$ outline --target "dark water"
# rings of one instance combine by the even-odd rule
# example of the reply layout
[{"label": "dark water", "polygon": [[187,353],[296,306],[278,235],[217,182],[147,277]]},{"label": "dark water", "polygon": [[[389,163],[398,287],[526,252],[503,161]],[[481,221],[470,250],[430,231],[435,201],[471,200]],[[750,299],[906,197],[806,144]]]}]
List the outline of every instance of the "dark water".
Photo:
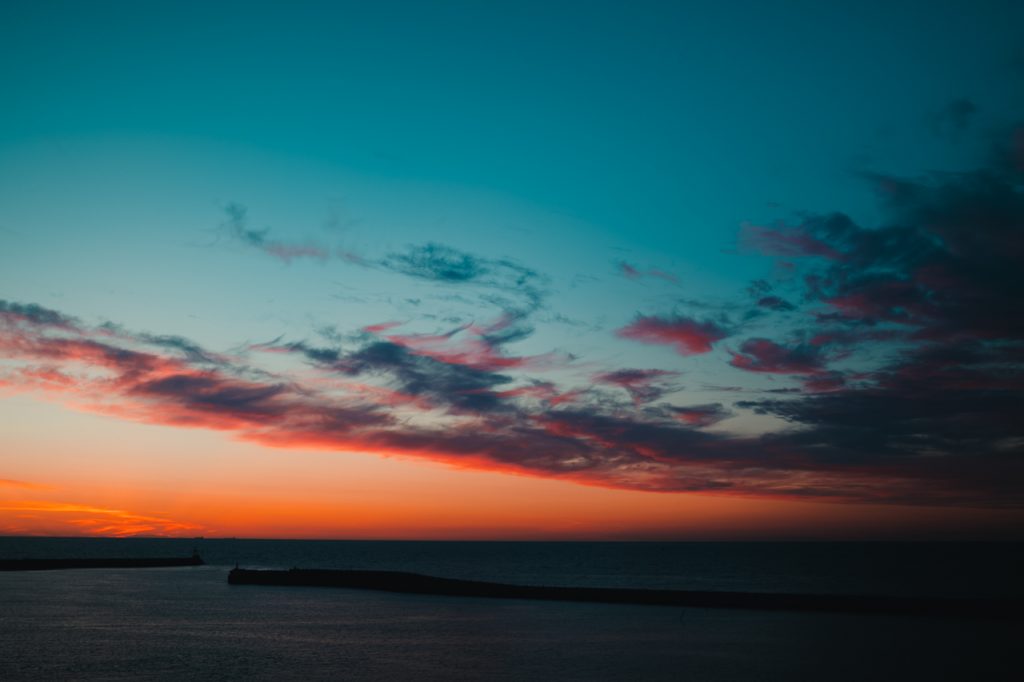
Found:
[{"label": "dark water", "polygon": [[78,556],[185,556],[196,546],[210,565],[195,568],[86,570],[0,573],[0,680],[45,679],[185,679],[588,680],[936,680],[1019,679],[1020,664],[1012,654],[1024,634],[1018,623],[862,615],[781,613],[452,598],[327,589],[229,586],[225,577],[230,566],[401,569],[445,576],[528,583],[712,589],[909,594],[1021,594],[1023,548],[1018,545],[957,544],[518,543],[336,542],[218,540],[107,540],[0,538],[0,558]]},{"label": "dark water", "polygon": [[739,543],[485,542],[311,541],[205,539],[141,539],[21,538],[0,536],[0,558],[135,557],[188,556],[196,548],[209,565],[255,568],[324,568],[401,570],[446,577],[529,584],[748,591],[914,595],[979,596],[1024,595],[1024,543]]}]

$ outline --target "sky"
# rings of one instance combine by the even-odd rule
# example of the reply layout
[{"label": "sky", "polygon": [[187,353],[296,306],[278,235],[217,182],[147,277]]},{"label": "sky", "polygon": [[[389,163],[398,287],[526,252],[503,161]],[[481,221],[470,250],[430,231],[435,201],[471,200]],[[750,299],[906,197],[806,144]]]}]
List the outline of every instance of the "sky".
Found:
[{"label": "sky", "polygon": [[295,2],[14,2],[0,5],[0,521],[0,534],[303,538],[615,540],[1024,539],[1024,322],[1024,50],[1018,41],[1024,6],[1017,2]]}]

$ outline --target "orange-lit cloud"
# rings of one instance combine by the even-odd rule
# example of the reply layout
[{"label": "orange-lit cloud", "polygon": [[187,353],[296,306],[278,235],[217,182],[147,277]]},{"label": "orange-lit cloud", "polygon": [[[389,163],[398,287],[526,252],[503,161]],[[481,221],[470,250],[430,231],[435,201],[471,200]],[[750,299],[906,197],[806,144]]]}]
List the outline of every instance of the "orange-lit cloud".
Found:
[{"label": "orange-lit cloud", "polygon": [[122,510],[59,502],[39,501],[21,501],[17,502],[0,502],[0,512],[4,512],[10,520],[0,521],[0,532],[15,534],[31,534],[33,529],[43,528],[50,534],[68,533],[78,535],[114,536],[121,537],[141,535],[174,536],[201,531],[201,527],[194,524],[180,522],[157,516],[138,514]]},{"label": "orange-lit cloud", "polygon": [[[553,390],[550,399],[537,401],[537,385],[483,366],[491,357],[426,353],[402,343],[371,338],[354,350],[320,349],[297,343],[277,346],[287,357],[307,363],[299,369],[270,372],[236,359],[207,352],[183,339],[132,334],[107,325],[92,329],[49,309],[5,303],[0,310],[0,349],[8,360],[0,365],[0,383],[17,390],[34,389],[58,395],[74,407],[142,422],[231,432],[240,439],[280,448],[319,449],[426,458],[462,468],[503,471],[631,490],[844,501],[1013,507],[1020,494],[997,465],[963,475],[966,459],[947,456],[940,467],[928,461],[867,456],[856,458],[822,457],[820,449],[796,433],[764,438],[739,437],[707,430],[725,411],[696,418],[684,408],[647,404],[656,391],[650,382],[668,372],[601,375],[643,395],[630,402],[612,400],[600,392],[567,403],[558,399],[567,394]],[[520,333],[512,316],[473,331],[485,346],[494,349]],[[713,330],[684,321],[679,329]]]}]

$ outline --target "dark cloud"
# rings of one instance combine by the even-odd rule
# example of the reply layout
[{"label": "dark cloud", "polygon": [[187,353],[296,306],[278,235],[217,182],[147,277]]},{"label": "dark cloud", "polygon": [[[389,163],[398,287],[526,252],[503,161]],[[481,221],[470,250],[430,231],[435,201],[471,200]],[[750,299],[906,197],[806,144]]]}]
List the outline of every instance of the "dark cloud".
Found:
[{"label": "dark cloud", "polygon": [[678,372],[654,369],[641,370],[637,369],[624,369],[595,375],[592,379],[596,382],[609,384],[621,387],[628,393],[637,405],[654,401],[679,388],[675,386],[664,384],[663,380],[678,376]]},{"label": "dark cloud", "polygon": [[783,298],[773,293],[774,285],[763,279],[758,279],[751,282],[747,289],[748,295],[754,300],[757,307],[754,311],[748,313],[748,317],[754,317],[766,310],[768,311],[785,312],[795,310],[796,306]]},{"label": "dark cloud", "polygon": [[545,295],[545,278],[538,272],[507,259],[493,259],[476,255],[437,243],[409,246],[402,252],[391,253],[376,263],[382,268],[419,279],[447,284],[471,284],[498,290],[512,294],[515,302],[498,302],[499,307],[510,307],[509,313],[521,315],[531,312],[540,306]]},{"label": "dark cloud", "polygon": [[929,122],[932,133],[937,136],[949,139],[959,139],[968,129],[978,109],[971,100],[962,97],[953,99],[940,110],[931,116]]},{"label": "dark cloud", "polygon": [[687,424],[700,427],[710,426],[734,415],[720,403],[711,403],[713,404],[694,405],[682,407],[670,407],[671,410],[677,418]]},{"label": "dark cloud", "polygon": [[0,315],[12,321],[21,321],[36,325],[44,325],[54,327],[73,328],[78,323],[75,319],[53,310],[34,304],[22,304],[15,302],[10,302],[0,299]]},{"label": "dark cloud", "polygon": [[261,348],[272,349],[280,349],[289,352],[300,354],[314,363],[329,364],[337,362],[341,356],[341,349],[336,347],[321,347],[313,346],[304,341],[291,342],[279,344],[275,341],[268,344],[264,344]]},{"label": "dark cloud", "polygon": [[283,384],[270,385],[248,384],[212,375],[180,374],[139,382],[130,389],[131,394],[172,400],[188,410],[211,411],[226,415],[264,418],[283,414],[287,409],[287,405],[274,401],[286,391]]},{"label": "dark cloud", "polygon": [[1012,313],[1024,292],[1024,275],[1018,265],[1024,257],[1024,197],[1018,185],[1009,178],[986,171],[939,177],[931,181],[892,180],[882,175],[873,179],[883,188],[891,222],[876,229],[860,228],[844,217],[830,216],[808,220],[803,229],[842,253],[842,258],[807,275],[806,298],[826,304],[839,320],[874,323],[889,322],[904,325],[918,337],[936,340],[957,338],[1020,339],[1024,333],[1024,319]]},{"label": "dark cloud", "polygon": [[384,266],[397,272],[427,280],[447,282],[466,282],[478,280],[491,273],[492,268],[477,258],[467,253],[437,243],[430,243],[417,247],[409,247],[406,252],[390,254],[381,262]]},{"label": "dark cloud", "polygon": [[1024,174],[1024,122],[1019,122],[1003,135],[999,137],[993,147],[993,165],[1002,172],[1020,180],[1020,176]]},{"label": "dark cloud", "polygon": [[803,385],[808,391],[816,393],[838,390],[846,386],[847,382],[847,378],[842,372],[836,371],[822,371],[812,373],[804,379]]},{"label": "dark cloud", "polygon": [[392,379],[399,389],[408,395],[428,398],[433,404],[447,407],[458,412],[488,412],[506,410],[509,406],[493,391],[496,387],[511,383],[512,379],[507,376],[459,364],[443,362],[430,357],[411,353],[406,347],[386,341],[377,341],[348,355],[335,366],[345,373],[354,376],[369,374],[384,375]]},{"label": "dark cloud", "polygon": [[787,374],[811,374],[823,371],[826,361],[821,346],[802,344],[786,347],[764,338],[751,338],[741,344],[739,352],[732,352],[731,365],[745,371]]},{"label": "dark cloud", "polygon": [[758,307],[776,311],[791,311],[797,308],[793,304],[775,295],[770,295],[759,298],[756,303]]},{"label": "dark cloud", "polygon": [[[195,343],[183,337],[174,335],[156,335],[144,333],[139,333],[134,336],[139,340],[152,345],[179,351],[191,362],[198,363],[218,364],[223,362],[223,358],[217,354],[211,353]],[[113,328],[113,325],[102,325],[106,328]]]},{"label": "dark cloud", "polygon": [[[886,218],[879,227],[862,227],[841,213],[807,216],[800,226],[755,235],[762,252],[805,257],[802,298],[810,325],[798,334],[811,341],[786,348],[761,338],[746,341],[731,363],[742,368],[804,375],[805,394],[796,398],[740,402],[738,406],[783,418],[797,428],[768,437],[772,448],[785,448],[815,462],[817,469],[858,467],[894,479],[893,497],[952,505],[971,500],[998,506],[1019,506],[1024,500],[1024,432],[1017,407],[1024,403],[1024,318],[1018,312],[1024,288],[1024,188],[1015,159],[1017,131],[1010,133],[994,163],[980,170],[910,179],[878,174],[866,175],[878,192]],[[828,368],[829,348],[840,349],[865,368],[853,375]]]},{"label": "dark cloud", "polygon": [[953,381],[935,377],[912,361],[870,388],[840,390],[799,399],[742,402],[738,405],[783,418],[802,428],[770,437],[773,445],[811,454],[820,469],[829,466],[856,467],[918,482],[918,496],[940,501],[1008,506],[1021,505],[1020,484],[1024,476],[1024,461],[1020,457],[1024,440],[1017,406],[1024,401],[1020,372],[1001,386],[991,386],[985,377],[970,373]]}]

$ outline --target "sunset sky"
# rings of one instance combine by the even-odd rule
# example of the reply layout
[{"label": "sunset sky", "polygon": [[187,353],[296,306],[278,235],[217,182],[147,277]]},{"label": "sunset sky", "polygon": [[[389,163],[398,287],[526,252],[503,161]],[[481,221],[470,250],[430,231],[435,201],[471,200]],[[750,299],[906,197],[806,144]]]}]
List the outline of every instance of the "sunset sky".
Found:
[{"label": "sunset sky", "polygon": [[1024,57],[1021,2],[295,2],[15,2],[0,8],[0,534],[486,539],[1024,539]]}]

